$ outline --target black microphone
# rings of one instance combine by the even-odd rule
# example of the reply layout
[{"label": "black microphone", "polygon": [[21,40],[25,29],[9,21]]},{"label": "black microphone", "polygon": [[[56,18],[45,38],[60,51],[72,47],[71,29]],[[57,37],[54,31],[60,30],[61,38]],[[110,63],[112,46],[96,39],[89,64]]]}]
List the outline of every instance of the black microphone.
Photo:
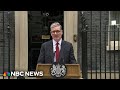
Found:
[{"label": "black microphone", "polygon": [[[53,59],[54,59],[56,55],[56,51],[54,51],[53,54]],[[57,62],[53,60],[53,63],[55,63]]]},{"label": "black microphone", "polygon": [[60,61],[61,61],[61,64],[65,64],[63,56]]},{"label": "black microphone", "polygon": [[63,57],[63,64],[65,64],[64,59]]},{"label": "black microphone", "polygon": [[54,51],[54,56],[55,58],[56,51]]}]

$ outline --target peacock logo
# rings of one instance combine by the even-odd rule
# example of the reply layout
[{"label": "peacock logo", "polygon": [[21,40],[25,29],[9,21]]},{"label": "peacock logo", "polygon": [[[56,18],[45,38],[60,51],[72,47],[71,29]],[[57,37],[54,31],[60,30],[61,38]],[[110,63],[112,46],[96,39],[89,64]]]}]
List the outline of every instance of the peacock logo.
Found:
[{"label": "peacock logo", "polygon": [[10,72],[5,72],[4,71],[3,76],[11,76]]}]

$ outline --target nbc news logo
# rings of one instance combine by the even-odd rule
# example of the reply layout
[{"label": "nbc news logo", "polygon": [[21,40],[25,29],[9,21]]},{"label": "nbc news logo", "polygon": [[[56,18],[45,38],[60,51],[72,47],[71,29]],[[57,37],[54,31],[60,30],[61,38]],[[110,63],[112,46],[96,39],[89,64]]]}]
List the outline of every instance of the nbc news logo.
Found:
[{"label": "nbc news logo", "polygon": [[4,72],[3,74],[4,78],[6,76],[43,76],[43,71],[24,71],[26,72],[20,71],[12,71],[14,72],[10,71],[12,72]]}]

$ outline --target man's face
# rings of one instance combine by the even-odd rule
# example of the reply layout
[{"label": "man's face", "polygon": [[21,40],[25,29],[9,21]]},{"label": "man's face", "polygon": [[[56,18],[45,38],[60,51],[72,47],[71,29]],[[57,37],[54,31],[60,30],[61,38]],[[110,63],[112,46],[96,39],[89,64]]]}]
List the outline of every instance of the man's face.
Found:
[{"label": "man's face", "polygon": [[51,29],[51,35],[53,39],[57,42],[61,39],[62,35],[63,34],[61,28],[60,30],[60,26],[57,26]]}]

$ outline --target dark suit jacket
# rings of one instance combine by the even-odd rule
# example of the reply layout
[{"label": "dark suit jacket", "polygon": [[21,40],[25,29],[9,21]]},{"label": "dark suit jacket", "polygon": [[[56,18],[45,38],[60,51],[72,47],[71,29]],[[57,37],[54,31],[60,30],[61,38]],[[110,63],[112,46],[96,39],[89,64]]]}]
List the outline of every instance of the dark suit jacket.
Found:
[{"label": "dark suit jacket", "polygon": [[[66,41],[62,40],[61,45],[60,56],[59,61],[60,63],[69,64],[76,64],[76,60],[74,56],[73,48],[72,44]],[[49,41],[44,43],[43,43],[41,47],[40,53],[38,59],[38,63],[45,63],[45,64],[49,63],[53,63],[54,61],[53,45],[53,44],[52,40]]]}]

